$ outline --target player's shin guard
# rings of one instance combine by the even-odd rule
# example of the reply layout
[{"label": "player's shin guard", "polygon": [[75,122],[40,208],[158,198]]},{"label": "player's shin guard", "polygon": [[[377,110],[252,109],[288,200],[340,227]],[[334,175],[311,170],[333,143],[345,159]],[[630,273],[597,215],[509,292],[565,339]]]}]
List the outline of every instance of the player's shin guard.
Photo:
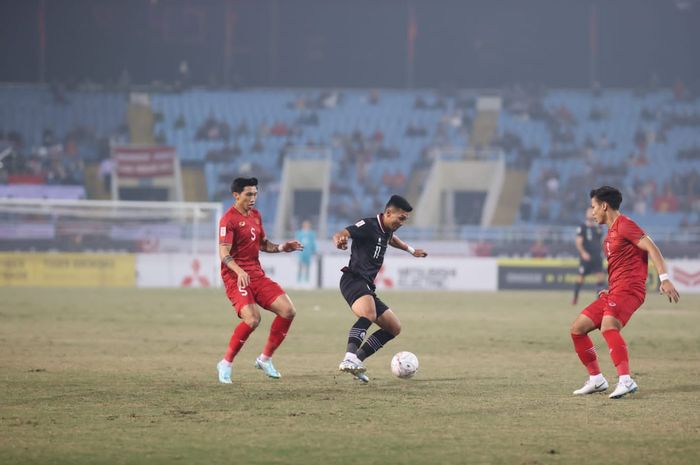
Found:
[{"label": "player's shin guard", "polygon": [[278,316],[273,320],[268,339],[262,353],[266,357],[272,357],[275,351],[284,340],[292,323],[293,319],[288,319]]},{"label": "player's shin guard", "polygon": [[365,337],[367,331],[372,323],[370,320],[364,317],[360,317],[350,330],[348,340],[346,352],[353,354],[357,352]]},{"label": "player's shin guard", "polygon": [[598,362],[596,352],[591,339],[587,334],[572,334],[571,335],[576,352],[579,358],[592,377],[601,373]]},{"label": "player's shin guard", "polygon": [[380,349],[388,342],[395,337],[395,336],[387,331],[380,329],[372,334],[357,352],[358,358],[363,361]]},{"label": "player's shin guard", "polygon": [[603,332],[602,334],[606,341],[610,351],[611,358],[617,370],[619,376],[629,375],[629,358],[626,343],[619,330],[615,329],[611,329]]},{"label": "player's shin guard", "polygon": [[229,362],[232,362],[237,353],[238,353],[254,329],[244,322],[240,322],[234,331],[231,337],[228,348],[223,359]]}]

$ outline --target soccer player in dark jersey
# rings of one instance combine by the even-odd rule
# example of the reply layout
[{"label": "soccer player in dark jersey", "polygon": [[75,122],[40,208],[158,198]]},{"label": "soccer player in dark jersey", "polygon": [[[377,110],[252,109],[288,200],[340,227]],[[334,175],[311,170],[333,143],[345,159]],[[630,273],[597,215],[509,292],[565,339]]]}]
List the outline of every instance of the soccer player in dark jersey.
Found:
[{"label": "soccer player in dark jersey", "polygon": [[[377,351],[400,333],[401,327],[398,317],[375,293],[375,279],[383,263],[388,245],[408,252],[415,257],[426,257],[427,253],[421,249],[415,249],[397,237],[394,232],[406,222],[412,209],[407,200],[400,196],[394,194],[387,203],[383,212],[373,217],[365,218],[335,234],[333,238],[336,247],[343,250],[347,249],[348,239],[352,238],[351,254],[348,266],[342,269],[343,274],[340,281],[340,289],[343,296],[358,319],[350,330],[345,356],[339,367],[341,371],[350,373],[363,382],[369,382],[363,361]],[[365,339],[366,333],[373,322],[381,328]]]},{"label": "soccer player in dark jersey", "polygon": [[584,282],[585,276],[594,273],[596,274],[596,280],[597,292],[602,291],[604,278],[603,273],[603,266],[601,252],[602,227],[593,220],[592,211],[589,207],[586,212],[586,220],[577,228],[576,243],[576,247],[579,254],[579,261],[578,276],[575,283],[574,294],[572,302],[573,306],[577,304],[580,290]]},{"label": "soccer player in dark jersey", "polygon": [[275,351],[285,338],[296,312],[293,304],[283,289],[266,275],[259,261],[260,250],[270,253],[289,252],[304,249],[297,240],[291,240],[279,245],[271,242],[266,236],[260,214],[254,207],[258,194],[256,178],[235,178],[230,188],[236,203],[222,216],[219,225],[219,253],[221,260],[221,273],[227,295],[241,320],[234,331],[224,357],[217,365],[219,381],[225,384],[231,384],[231,368],[233,360],[249,336],[262,320],[258,306],[277,314],[272,323],[267,342],[261,354],[255,361],[255,366],[271,378],[280,378],[280,374],[273,365],[271,358]]},{"label": "soccer player in dark jersey", "polygon": [[637,391],[638,386],[630,376],[629,361],[627,346],[621,332],[633,314],[641,305],[645,298],[649,258],[659,274],[660,293],[668,297],[669,302],[678,302],[680,295],[669,278],[663,256],[654,242],[637,224],[619,211],[623,196],[617,188],[604,186],[590,191],[592,215],[598,224],[607,224],[608,232],[602,247],[608,260],[608,289],[600,292],[599,298],[583,310],[571,326],[571,335],[575,350],[589,373],[589,378],[581,389],[574,391],[574,395],[584,395],[607,390],[608,384],[599,367],[595,350],[588,333],[596,329],[600,330],[608,346],[611,358],[619,376],[619,380],[615,389],[608,397],[616,399]]}]

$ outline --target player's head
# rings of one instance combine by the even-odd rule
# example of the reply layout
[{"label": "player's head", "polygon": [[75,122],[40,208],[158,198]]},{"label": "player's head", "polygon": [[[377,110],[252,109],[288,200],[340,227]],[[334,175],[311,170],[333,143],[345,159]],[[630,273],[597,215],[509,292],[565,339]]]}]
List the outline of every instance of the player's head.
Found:
[{"label": "player's head", "polygon": [[590,191],[591,205],[591,211],[594,218],[597,223],[602,224],[606,223],[608,215],[619,210],[622,200],[622,194],[618,189],[608,186],[603,186]]},{"label": "player's head", "polygon": [[406,199],[398,195],[392,195],[385,207],[384,212],[384,226],[385,226],[394,231],[400,228],[405,222],[409,218],[409,214],[413,208]]},{"label": "player's head", "polygon": [[239,177],[234,179],[231,185],[231,191],[237,206],[245,212],[251,209],[255,204],[258,192],[257,189],[258,181],[256,177],[246,178]]}]

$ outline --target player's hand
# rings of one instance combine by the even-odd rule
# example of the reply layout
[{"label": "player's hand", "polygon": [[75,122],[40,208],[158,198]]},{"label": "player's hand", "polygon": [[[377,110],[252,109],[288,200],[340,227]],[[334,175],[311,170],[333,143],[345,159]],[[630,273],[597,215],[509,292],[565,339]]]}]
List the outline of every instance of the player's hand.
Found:
[{"label": "player's hand", "polygon": [[304,247],[298,240],[291,240],[286,242],[281,245],[281,250],[284,252],[302,251]]},{"label": "player's hand", "polygon": [[348,238],[345,236],[341,236],[334,238],[335,240],[335,244],[337,248],[342,250],[346,250],[348,246]]},{"label": "player's hand", "polygon": [[608,294],[608,289],[604,289],[599,291],[598,292],[598,296],[601,297],[605,294]]},{"label": "player's hand", "polygon": [[581,256],[582,260],[588,262],[592,259],[591,258],[590,254],[585,251],[581,253]]},{"label": "player's hand", "polygon": [[424,258],[422,257],[427,257],[427,252],[422,249],[415,249],[414,253],[412,255],[415,257]]},{"label": "player's hand", "polygon": [[661,294],[667,296],[670,302],[676,303],[680,300],[680,295],[673,284],[670,280],[666,280],[661,282],[659,290]]},{"label": "player's hand", "polygon": [[247,272],[246,272],[242,270],[240,271],[242,272],[237,275],[237,284],[239,289],[243,289],[247,287],[250,283],[250,278]]}]

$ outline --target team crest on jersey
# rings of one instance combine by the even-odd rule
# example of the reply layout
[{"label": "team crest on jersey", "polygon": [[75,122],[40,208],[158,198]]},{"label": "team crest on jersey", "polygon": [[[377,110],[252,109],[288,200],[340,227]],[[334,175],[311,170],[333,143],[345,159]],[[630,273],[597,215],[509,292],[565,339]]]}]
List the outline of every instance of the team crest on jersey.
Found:
[{"label": "team crest on jersey", "polygon": [[240,223],[239,221],[239,227],[244,227],[246,225],[245,221],[241,221]]}]

